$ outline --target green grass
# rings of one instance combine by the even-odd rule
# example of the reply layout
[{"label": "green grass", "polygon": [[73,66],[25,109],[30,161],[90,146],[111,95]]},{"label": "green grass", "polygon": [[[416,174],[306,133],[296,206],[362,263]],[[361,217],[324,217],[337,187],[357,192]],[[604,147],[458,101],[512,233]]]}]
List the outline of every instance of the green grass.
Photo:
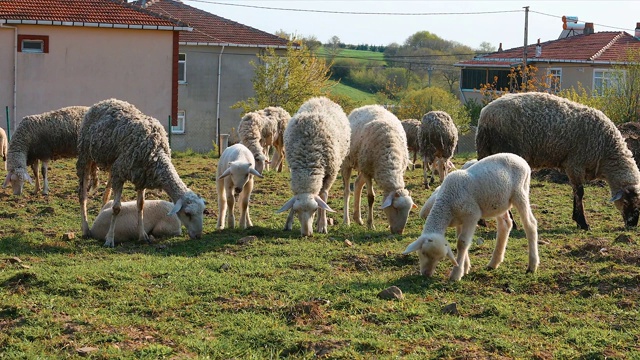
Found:
[{"label": "green grass", "polygon": [[[605,187],[587,186],[584,204],[592,231],[579,231],[571,219],[571,187],[533,180],[531,191],[533,211],[538,221],[540,239],[549,243],[540,246],[541,266],[535,275],[525,273],[527,262],[526,240],[522,228],[512,231],[504,263],[494,271],[485,270],[495,243],[494,221],[475,232],[486,241],[471,248],[472,272],[455,284],[445,280],[451,265],[442,261],[433,279],[419,276],[416,254],[402,255],[404,248],[420,234],[423,222],[413,210],[404,235],[390,235],[380,206],[380,191],[374,209],[376,230],[342,225],[342,186],[339,178],[330,192],[329,206],[338,211],[328,234],[301,238],[297,221],[292,232],[281,231],[287,214],[275,213],[290,196],[288,170],[282,173],[266,172],[256,183],[251,205],[253,228],[215,231],[217,204],[214,179],[217,160],[202,154],[177,155],[173,162],[185,183],[208,200],[203,239],[191,240],[185,235],[147,244],[129,241],[107,249],[97,240],[78,238],[63,240],[63,234],[81,231],[74,161],[58,161],[51,163],[51,194],[14,197],[7,188],[0,196],[0,358],[79,358],[78,348],[95,348],[88,357],[102,359],[212,358],[216,359],[313,358],[352,359],[531,358],[540,359],[577,358],[581,359],[640,358],[639,340],[640,262],[636,230],[625,231],[620,216],[608,201],[610,191]],[[421,168],[406,173],[405,181],[419,207],[432,192],[421,187]],[[381,300],[376,294],[394,284],[404,291],[405,300]],[[90,199],[90,219],[99,212],[100,192]],[[443,306],[456,302],[459,315],[443,314]],[[168,198],[161,191],[148,191],[147,198]],[[630,236],[632,242],[614,241],[622,233]],[[128,187],[123,199],[134,200],[134,192]],[[237,241],[252,234],[256,239],[247,243]],[[455,158],[458,168],[469,156]],[[447,233],[453,244],[453,230]]]},{"label": "green grass", "polygon": [[331,92],[336,95],[347,97],[358,103],[361,107],[363,105],[376,104],[376,99],[375,95],[352,87],[341,83],[337,83],[334,87],[331,88]]},{"label": "green grass", "polygon": [[[351,59],[355,60],[360,61],[364,64],[372,63],[376,65],[381,66],[386,65],[386,61],[384,59],[384,54],[380,52],[350,49],[341,49],[336,57],[336,58],[341,59]],[[325,57],[330,56],[324,47],[320,47],[317,51],[317,56]]]}]

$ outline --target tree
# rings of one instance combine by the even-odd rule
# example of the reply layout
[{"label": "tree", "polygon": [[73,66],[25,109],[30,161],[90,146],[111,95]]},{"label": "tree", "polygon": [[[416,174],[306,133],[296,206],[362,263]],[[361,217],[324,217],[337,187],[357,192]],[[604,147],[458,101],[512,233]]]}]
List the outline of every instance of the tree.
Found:
[{"label": "tree", "polygon": [[339,37],[335,35],[328,40],[328,41],[325,45],[325,49],[330,58],[333,59],[340,53],[341,49],[340,44],[341,46],[341,42]]},{"label": "tree", "polygon": [[496,47],[490,43],[485,41],[481,43],[477,50],[477,52],[482,53],[489,53],[494,52],[496,51]]},{"label": "tree", "polygon": [[289,44],[285,55],[280,55],[272,48],[268,48],[264,54],[258,55],[259,64],[252,60],[251,64],[255,67],[255,74],[252,80],[255,96],[235,103],[231,108],[242,108],[244,113],[261,109],[271,106],[279,106],[291,113],[295,113],[302,103],[311,97],[325,95],[333,85],[329,80],[329,67],[325,61],[314,56],[310,52],[303,44],[299,49]]}]

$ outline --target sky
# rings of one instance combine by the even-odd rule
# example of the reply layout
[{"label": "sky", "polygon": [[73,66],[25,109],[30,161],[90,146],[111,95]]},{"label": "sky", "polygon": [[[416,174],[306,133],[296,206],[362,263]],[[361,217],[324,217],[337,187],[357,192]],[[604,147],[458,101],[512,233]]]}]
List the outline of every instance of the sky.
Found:
[{"label": "sky", "polygon": [[[303,37],[314,36],[323,43],[327,43],[331,37],[338,36],[343,43],[352,44],[389,45],[394,42],[402,45],[407,38],[419,31],[427,31],[445,40],[458,42],[476,49],[485,41],[497,48],[501,42],[504,49],[523,46],[525,37],[525,17],[528,23],[527,44],[558,39],[562,31],[562,16],[577,16],[579,23],[593,22],[595,31],[625,31],[633,35],[636,25],[640,20],[640,1],[590,0],[518,1],[484,1],[390,0],[335,0],[331,1],[313,0],[180,0],[184,3],[211,13],[273,34],[280,30]],[[528,18],[525,14],[525,6],[529,7]]]}]

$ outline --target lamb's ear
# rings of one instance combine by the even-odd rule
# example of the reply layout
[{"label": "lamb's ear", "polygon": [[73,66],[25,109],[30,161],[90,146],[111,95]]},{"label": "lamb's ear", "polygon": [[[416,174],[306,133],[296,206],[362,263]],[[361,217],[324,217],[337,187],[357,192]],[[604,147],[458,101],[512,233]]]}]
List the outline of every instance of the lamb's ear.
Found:
[{"label": "lamb's ear", "polygon": [[219,180],[231,174],[231,169],[230,167],[226,169],[217,179]]},{"label": "lamb's ear", "polygon": [[413,210],[414,209],[418,208],[418,207],[414,202],[412,205]]},{"label": "lamb's ear", "polygon": [[336,212],[328,206],[322,199],[320,196],[316,195],[315,198],[316,202],[318,203],[319,207],[329,212]]},{"label": "lamb's ear", "polygon": [[263,175],[258,172],[255,168],[251,167],[249,170],[250,173],[260,178],[263,178]]},{"label": "lamb's ear", "polygon": [[624,193],[624,191],[623,190],[619,190],[615,195],[614,194],[610,200],[610,202],[613,202],[621,199]]},{"label": "lamb's ear", "polygon": [[412,252],[420,250],[422,246],[423,242],[423,240],[419,238],[407,246],[408,247],[404,250],[403,254],[408,254]]},{"label": "lamb's ear", "polygon": [[390,206],[392,206],[393,201],[394,193],[391,193],[385,197],[381,206],[381,209],[384,209]]},{"label": "lamb's ear", "polygon": [[7,173],[7,175],[3,184],[3,188],[6,188],[10,183],[11,177],[11,173]]},{"label": "lamb's ear", "polygon": [[447,245],[447,256],[453,265],[454,266],[459,266],[455,257],[452,251],[450,246]]},{"label": "lamb's ear", "polygon": [[277,211],[276,213],[281,213],[287,210],[291,209],[295,201],[295,197],[293,197],[285,203],[282,208]]},{"label": "lamb's ear", "polygon": [[172,209],[167,214],[168,216],[172,216],[176,214],[182,207],[183,202],[182,198],[177,201]]}]

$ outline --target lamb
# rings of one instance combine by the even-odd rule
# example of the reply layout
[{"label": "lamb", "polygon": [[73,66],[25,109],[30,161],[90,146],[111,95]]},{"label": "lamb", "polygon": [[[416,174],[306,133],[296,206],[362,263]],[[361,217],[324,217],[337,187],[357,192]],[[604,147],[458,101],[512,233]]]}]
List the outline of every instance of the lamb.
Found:
[{"label": "lamb", "polygon": [[353,110],[348,116],[351,128],[351,144],[349,153],[341,167],[344,186],[344,212],[343,221],[346,225],[350,225],[349,212],[349,182],[353,168],[358,171],[354,186],[354,220],[359,224],[363,224],[360,211],[360,202],[363,185],[367,185],[368,213],[367,225],[369,229],[375,229],[373,222],[373,205],[375,197],[372,181],[373,179],[382,189],[384,196],[382,207],[389,221],[390,229],[393,234],[402,234],[407,221],[410,210],[416,206],[413,202],[409,193],[405,188],[404,174],[409,161],[406,136],[401,123],[397,117],[380,105],[368,105]]},{"label": "lamb", "polygon": [[277,130],[272,139],[272,144],[275,149],[274,154],[269,164],[269,166],[276,170],[278,172],[282,172],[282,168],[284,163],[284,157],[285,153],[284,148],[284,132],[291,117],[291,115],[284,109],[280,107],[268,107],[262,110],[266,117],[275,121]]},{"label": "lamb", "polygon": [[4,169],[7,170],[6,159],[7,161],[8,142],[8,138],[6,133],[4,129],[0,127],[0,156],[2,157],[4,164]]},{"label": "lamb", "polygon": [[[430,213],[427,218],[420,237],[410,244],[403,253],[418,252],[421,274],[428,277],[432,276],[439,261],[447,257],[454,266],[448,278],[452,281],[459,281],[464,274],[468,274],[471,266],[468,252],[477,223],[482,217],[495,217],[497,224],[496,244],[488,269],[496,269],[504,259],[504,253],[512,226],[512,222],[508,213],[512,206],[516,207],[523,223],[528,243],[528,273],[536,272],[539,264],[537,222],[531,210],[529,199],[530,168],[526,161],[517,155],[508,153],[499,153],[484,158],[471,167],[453,172],[447,176],[441,185]],[[453,254],[445,237],[446,228],[455,225],[457,236],[457,259]]]},{"label": "lamb", "polygon": [[427,189],[433,181],[433,176],[429,176],[429,171],[433,171],[429,165],[434,163],[435,159],[441,158],[442,161],[435,162],[441,183],[447,175],[449,170],[446,165],[453,155],[457,145],[458,137],[458,132],[454,122],[446,112],[442,111],[430,111],[423,116],[421,123],[421,127],[420,152],[423,158],[423,168],[424,184]]},{"label": "lamb", "polygon": [[285,230],[291,230],[294,214],[297,213],[301,226],[301,235],[308,236],[313,235],[313,217],[318,211],[317,228],[317,233],[328,233],[326,211],[334,212],[327,204],[328,193],[338,174],[341,165],[349,150],[351,131],[348,118],[340,106],[326,97],[314,97],[304,102],[295,115],[290,119],[284,134],[285,154],[291,174],[291,188],[294,195],[278,212],[290,210],[285,226]]},{"label": "lamb", "polygon": [[171,161],[171,154],[166,131],[158,120],[144,114],[131,104],[125,101],[114,99],[108,99],[97,103],[90,107],[81,124],[78,140],[78,157],[76,169],[79,180],[79,199],[81,207],[83,237],[87,237],[91,235],[87,219],[87,193],[97,185],[97,168],[108,171],[110,186],[114,194],[113,211],[108,232],[105,238],[105,246],[114,247],[116,222],[121,209],[121,198],[124,182],[129,181],[133,183],[137,194],[138,226],[138,238],[145,241],[149,239],[145,228],[143,216],[145,189],[163,189],[169,196],[175,205],[168,213],[169,216],[177,214],[180,220],[186,227],[190,238],[201,238],[203,225],[204,200],[187,187],[180,178]]},{"label": "lamb", "polygon": [[[180,220],[176,214],[166,216],[173,209],[174,204],[170,202],[162,200],[146,200],[144,212],[144,229],[146,234],[155,238],[181,236],[181,224]],[[115,230],[114,238],[120,241],[139,239],[137,224],[137,201],[121,202],[121,208],[118,218],[118,226]],[[91,237],[100,240],[105,240],[108,232],[112,216],[113,201],[111,200],[104,205],[92,225],[90,231]]]},{"label": "lamb", "polygon": [[88,109],[86,106],[71,106],[48,112],[24,117],[17,127],[9,146],[5,165],[8,172],[3,187],[11,185],[14,195],[21,195],[26,180],[33,185],[33,181],[27,172],[27,166],[31,166],[34,174],[35,182],[34,194],[41,190],[38,169],[39,162],[42,162],[42,171],[43,183],[42,192],[45,196],[49,193],[48,170],[48,164],[51,160],[67,158],[73,158],[77,156],[77,140],[81,122]]},{"label": "lamb", "polygon": [[412,161],[410,163],[410,169],[413,170],[415,169],[416,158],[420,150],[420,135],[421,121],[414,119],[405,119],[401,121],[401,122],[406,135],[409,154],[413,153]]},{"label": "lamb", "polygon": [[243,116],[238,126],[238,132],[241,143],[247,147],[252,153],[254,157],[256,170],[261,173],[268,168],[269,163],[265,147],[270,145],[273,141],[273,137],[277,132],[277,123],[270,118],[266,117],[263,111],[255,111],[247,113]]},{"label": "lamb", "polygon": [[263,177],[255,168],[255,161],[252,153],[247,147],[241,144],[236,144],[225,149],[220,158],[217,170],[217,179],[218,207],[219,213],[217,225],[218,230],[224,229],[224,225],[227,208],[229,209],[228,227],[233,229],[235,225],[234,208],[235,199],[238,199],[241,211],[240,222],[240,226],[244,229],[253,225],[250,218],[248,208],[250,197],[253,187],[253,176]]},{"label": "lamb", "polygon": [[482,109],[478,124],[476,143],[479,159],[500,152],[510,152],[519,155],[525,159],[533,169],[554,168],[565,172],[573,189],[573,219],[579,228],[586,230],[590,228],[585,218],[583,200],[585,181],[596,179],[605,179],[609,185],[613,202],[622,215],[625,225],[631,227],[637,226],[640,209],[640,173],[631,153],[619,131],[611,120],[599,110],[550,94],[538,92],[507,94],[493,101]]},{"label": "lamb", "polygon": [[[440,186],[438,186],[432,193],[425,203],[421,209],[419,213],[420,218],[426,220],[429,213],[434,204],[439,192]],[[475,164],[479,160],[473,159],[466,162],[460,169],[466,169]]]}]

